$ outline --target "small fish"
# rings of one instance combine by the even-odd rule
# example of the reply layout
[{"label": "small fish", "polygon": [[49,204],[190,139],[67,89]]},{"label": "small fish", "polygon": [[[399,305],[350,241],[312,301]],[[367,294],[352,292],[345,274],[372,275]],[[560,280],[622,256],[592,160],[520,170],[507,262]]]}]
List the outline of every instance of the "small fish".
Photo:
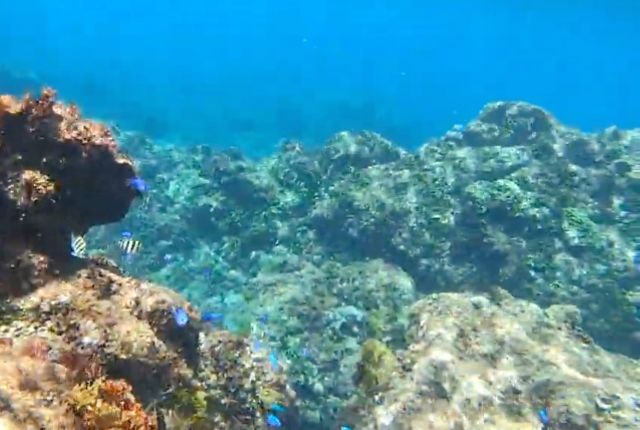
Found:
[{"label": "small fish", "polygon": [[268,412],[266,419],[267,425],[270,427],[276,427],[278,428],[282,426],[282,422],[281,421],[275,414],[269,413]]},{"label": "small fish", "polygon": [[277,403],[273,403],[270,409],[270,410],[277,413],[278,412],[284,412],[286,411],[286,407],[284,405]]},{"label": "small fish", "polygon": [[634,254],[632,259],[634,267],[635,267],[636,271],[640,272],[640,250],[636,250]]},{"label": "small fish", "polygon": [[344,425],[340,427],[340,430],[351,430],[353,429],[349,426]]},{"label": "small fish", "polygon": [[189,317],[187,313],[184,308],[180,307],[172,307],[171,309],[172,315],[178,327],[184,327],[189,321]]},{"label": "small fish", "polygon": [[132,238],[133,234],[129,231],[126,230],[121,232],[121,237],[125,238],[127,239]]},{"label": "small fish", "polygon": [[166,254],[164,254],[163,259],[166,262],[168,262],[172,260],[173,259],[173,255],[168,253]]},{"label": "small fish", "polygon": [[201,315],[201,321],[204,322],[219,322],[223,320],[224,316],[222,313],[208,312],[206,312]]},{"label": "small fish", "polygon": [[302,348],[301,352],[301,356],[304,358],[308,358],[312,357],[313,353],[313,352],[310,348],[305,346],[305,347]]},{"label": "small fish", "polygon": [[76,236],[72,234],[71,237],[71,255],[78,258],[84,258],[86,255],[86,242],[82,236]]},{"label": "small fish", "polygon": [[546,427],[550,424],[550,418],[549,414],[548,409],[549,408],[545,407],[538,411],[538,417],[541,424]]},{"label": "small fish", "polygon": [[136,254],[141,249],[142,245],[139,240],[129,239],[123,239],[118,241],[118,245],[122,252],[126,255]]},{"label": "small fish", "polygon": [[279,366],[279,362],[276,353],[273,351],[272,350],[269,354],[269,361],[273,370],[278,370]]},{"label": "small fish", "polygon": [[107,257],[103,255],[99,255],[92,257],[92,259],[96,264],[98,266],[107,269],[109,269],[118,273],[120,273],[120,269],[117,264],[114,261]]},{"label": "small fish", "polygon": [[211,280],[213,276],[214,272],[213,268],[207,268],[203,269],[203,275],[209,280]]},{"label": "small fish", "polygon": [[258,322],[262,325],[266,325],[268,321],[268,315],[266,314],[261,314],[257,319]]},{"label": "small fish", "polygon": [[144,193],[148,191],[148,187],[144,180],[141,178],[136,176],[130,179],[128,179],[126,183],[127,185],[140,193]]}]

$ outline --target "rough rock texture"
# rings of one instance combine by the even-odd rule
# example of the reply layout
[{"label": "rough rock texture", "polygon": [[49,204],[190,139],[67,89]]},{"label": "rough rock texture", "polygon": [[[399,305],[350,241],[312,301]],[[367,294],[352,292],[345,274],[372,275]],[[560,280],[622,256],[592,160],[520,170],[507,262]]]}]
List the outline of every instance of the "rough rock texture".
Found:
[{"label": "rough rock texture", "polygon": [[[0,375],[0,416],[22,423],[52,429],[66,429],[74,419],[88,420],[78,396],[86,396],[97,379],[124,380],[138,400],[175,428],[179,423],[208,428],[234,428],[241,424],[260,426],[263,409],[272,402],[290,403],[289,393],[282,377],[267,370],[266,357],[254,352],[246,340],[223,331],[215,331],[201,322],[195,310],[174,292],[151,284],[124,277],[94,261],[71,277],[51,282],[24,297],[5,302],[0,337],[3,341],[4,365],[8,367]],[[187,326],[179,327],[172,316],[171,307],[183,307],[192,316]],[[148,418],[148,426],[115,426],[124,429],[156,429],[156,415]],[[87,425],[88,429],[112,428]]]},{"label": "rough rock texture", "polygon": [[118,221],[125,215],[137,193],[126,182],[136,175],[131,161],[117,151],[116,143],[109,130],[101,124],[81,119],[77,108],[73,105],[65,105],[55,101],[55,93],[47,88],[38,99],[27,97],[19,101],[9,96],[0,96],[0,241],[0,295],[19,294],[32,288],[31,281],[33,274],[49,273],[55,276],[56,267],[40,258],[31,258],[30,252],[45,255],[54,261],[69,259],[70,233],[83,235],[91,226]]},{"label": "rough rock texture", "polygon": [[562,125],[546,111],[526,103],[493,103],[486,106],[476,120],[454,129],[411,154],[374,133],[337,133],[324,147],[308,151],[297,141],[285,141],[276,155],[254,163],[233,150],[217,152],[208,147],[183,148],[156,144],[138,134],[124,133],[123,146],[138,160],[141,173],[151,187],[144,201],[120,224],[94,230],[88,245],[115,258],[120,258],[112,243],[126,229],[149,247],[132,262],[121,261],[126,271],[175,288],[200,307],[225,313],[226,327],[268,341],[286,363],[303,405],[307,428],[326,428],[340,405],[356,388],[345,376],[356,371],[360,345],[370,337],[388,344],[392,350],[403,347],[406,306],[421,295],[449,291],[485,291],[499,284],[515,296],[541,304],[573,304],[581,310],[584,329],[606,348],[638,356],[640,345],[635,334],[640,328],[635,298],[640,290],[640,274],[632,259],[640,244],[640,131],[611,128],[599,134],[586,134]]},{"label": "rough rock texture", "polygon": [[[136,174],[131,159],[120,153],[111,132],[102,125],[81,119],[76,107],[55,102],[52,90],[44,90],[39,99],[0,96],[0,425],[2,429],[85,430],[225,429],[266,428],[265,415],[273,403],[290,406],[280,419],[294,427],[298,416],[283,374],[274,372],[267,363],[267,351],[253,351],[248,340],[202,323],[196,310],[172,290],[124,276],[116,264],[106,257],[78,258],[70,256],[70,234],[82,235],[92,226],[117,221],[125,215],[133,199],[141,195],[128,184]],[[178,325],[173,311],[184,308],[190,317],[186,326]]]},{"label": "rough rock texture", "polygon": [[626,357],[612,354],[593,344],[592,339],[580,329],[581,318],[577,308],[569,305],[554,305],[544,310],[531,303],[514,299],[505,291],[497,289],[488,297],[468,294],[440,293],[421,300],[412,307],[411,329],[408,334],[408,348],[397,354],[401,364],[390,370],[363,352],[360,366],[372,373],[381,373],[387,382],[387,387],[381,387],[375,396],[355,401],[345,413],[343,419],[357,429],[437,430],[464,429],[509,430],[541,429],[536,412],[547,406],[551,420],[550,428],[555,430],[636,429],[640,424],[640,369],[637,362]]}]

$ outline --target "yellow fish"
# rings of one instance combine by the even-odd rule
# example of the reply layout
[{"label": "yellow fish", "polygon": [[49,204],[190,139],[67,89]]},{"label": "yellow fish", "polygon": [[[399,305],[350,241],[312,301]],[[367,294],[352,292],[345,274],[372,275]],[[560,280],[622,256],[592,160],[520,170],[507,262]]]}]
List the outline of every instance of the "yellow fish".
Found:
[{"label": "yellow fish", "polygon": [[129,255],[137,253],[142,248],[142,244],[139,240],[129,239],[121,239],[118,243],[119,248],[121,249],[124,254]]},{"label": "yellow fish", "polygon": [[71,237],[71,255],[78,258],[84,258],[86,255],[86,243],[83,237],[72,234]]}]

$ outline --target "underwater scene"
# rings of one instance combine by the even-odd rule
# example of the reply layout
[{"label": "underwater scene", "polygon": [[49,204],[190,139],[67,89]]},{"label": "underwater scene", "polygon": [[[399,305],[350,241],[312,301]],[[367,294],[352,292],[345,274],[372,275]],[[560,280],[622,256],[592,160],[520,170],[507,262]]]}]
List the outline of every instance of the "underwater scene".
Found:
[{"label": "underwater scene", "polygon": [[16,2],[0,1],[0,234],[0,430],[595,430],[640,429],[640,42],[640,3],[633,1],[394,1],[308,2],[253,0],[227,2],[111,1],[102,4],[67,0]]}]

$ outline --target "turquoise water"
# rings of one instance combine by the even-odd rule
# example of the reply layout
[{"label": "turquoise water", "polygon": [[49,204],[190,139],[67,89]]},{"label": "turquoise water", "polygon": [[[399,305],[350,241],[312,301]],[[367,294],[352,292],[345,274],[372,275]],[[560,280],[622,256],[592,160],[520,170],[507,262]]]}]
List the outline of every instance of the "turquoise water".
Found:
[{"label": "turquoise water", "polygon": [[[150,280],[176,290],[204,313],[216,316],[210,331],[229,330],[248,338],[252,352],[263,354],[271,370],[286,377],[297,397],[284,429],[322,430],[340,428],[384,401],[366,390],[369,384],[360,368],[364,345],[401,358],[411,341],[412,305],[435,292],[471,292],[499,298],[498,285],[517,297],[541,305],[575,305],[580,314],[583,340],[630,357],[640,357],[640,133],[611,129],[599,135],[580,134],[549,119],[546,112],[527,104],[494,104],[478,118],[478,111],[489,102],[521,100],[549,111],[564,125],[592,133],[614,124],[625,130],[638,126],[640,115],[640,3],[633,1],[490,1],[329,1],[322,3],[269,1],[197,2],[115,1],[92,5],[77,1],[0,2],[0,93],[21,93],[47,84],[57,89],[61,100],[77,102],[84,114],[112,125],[122,148],[136,161],[136,173],[145,186],[122,222],[92,228],[86,235],[88,256],[113,259],[127,275]],[[522,414],[537,424],[536,402],[525,400]],[[139,242],[140,252],[127,254],[120,243],[124,237]],[[349,409],[354,398],[367,406],[357,414]],[[531,382],[548,380],[542,370]],[[441,138],[411,153],[428,139]],[[544,343],[534,352],[544,357]]]},{"label": "turquoise water", "polygon": [[[255,0],[230,2],[116,1],[94,3],[65,0],[53,2],[38,0],[27,2],[1,1],[0,64],[58,88],[63,97],[77,101],[86,113],[115,121],[123,128],[141,130],[155,137],[187,143],[205,143],[219,147],[238,146],[257,156],[268,153],[279,138],[292,137],[319,144],[338,129],[373,129],[406,146],[414,146],[474,117],[482,105],[491,100],[524,100],[544,106],[568,123],[590,131],[613,124],[629,128],[640,113],[639,42],[640,4],[634,1],[509,1],[477,2],[462,0],[445,2],[401,1],[304,2]],[[0,75],[0,90],[14,90],[28,85]]]}]

